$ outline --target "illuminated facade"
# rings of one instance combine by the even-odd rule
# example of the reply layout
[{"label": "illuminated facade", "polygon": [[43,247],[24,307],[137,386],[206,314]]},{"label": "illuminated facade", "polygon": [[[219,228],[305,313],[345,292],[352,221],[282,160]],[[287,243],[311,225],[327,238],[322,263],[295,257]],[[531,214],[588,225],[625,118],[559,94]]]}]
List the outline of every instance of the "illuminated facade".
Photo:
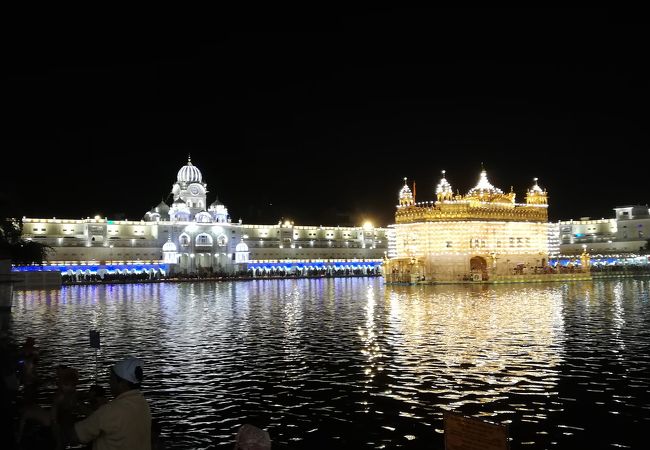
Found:
[{"label": "illuminated facade", "polygon": [[390,258],[385,265],[384,274],[388,282],[421,280],[435,282],[472,280],[477,281],[516,274],[541,272],[549,261],[549,237],[556,234],[548,222],[548,193],[540,187],[535,179],[534,184],[526,193],[525,204],[515,203],[515,192],[504,193],[489,182],[486,171],[482,170],[477,185],[465,195],[454,194],[451,185],[445,177],[445,171],[435,191],[436,200],[416,203],[412,192],[406,182],[400,192],[393,235],[389,244]]},{"label": "illuminated facade", "polygon": [[298,226],[290,221],[269,225],[251,225],[231,222],[226,206],[217,199],[208,205],[207,198],[207,187],[198,168],[189,160],[180,170],[171,191],[173,202],[169,206],[163,201],[146,213],[141,221],[119,221],[96,217],[79,220],[23,218],[23,237],[50,245],[54,250],[48,257],[48,263],[63,270],[95,270],[99,267],[146,267],[146,271],[159,266],[167,271],[184,273],[217,272],[231,273],[252,268],[269,272],[281,266],[284,270],[300,271],[312,268],[329,269],[375,269],[379,266],[387,248],[387,229],[374,227],[368,224],[362,227]]},{"label": "illuminated facade", "polygon": [[560,237],[560,254],[565,255],[576,255],[585,251],[593,255],[614,255],[643,254],[647,248],[650,237],[650,210],[647,205],[633,205],[614,208],[615,217],[608,219],[593,219],[586,217],[577,220],[559,221]]}]

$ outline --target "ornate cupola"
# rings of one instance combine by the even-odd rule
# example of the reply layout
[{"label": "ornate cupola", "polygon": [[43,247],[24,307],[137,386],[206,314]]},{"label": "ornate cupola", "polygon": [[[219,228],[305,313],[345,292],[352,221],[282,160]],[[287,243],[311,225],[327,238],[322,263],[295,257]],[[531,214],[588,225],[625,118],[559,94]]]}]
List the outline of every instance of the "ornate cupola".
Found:
[{"label": "ornate cupola", "polygon": [[414,205],[414,198],[412,192],[407,184],[407,179],[408,178],[404,177],[404,185],[399,193],[399,206],[410,206]]},{"label": "ornate cupola", "polygon": [[501,203],[514,203],[515,199],[515,193],[513,192],[506,194],[500,189],[491,184],[488,179],[486,170],[482,168],[477,185],[468,191],[467,195],[465,196],[465,200],[484,203],[484,202]]},{"label": "ornate cupola", "polygon": [[179,171],[177,175],[177,183],[186,183],[188,184],[193,182],[202,183],[202,175],[200,171],[197,167],[192,164],[190,155],[188,155],[188,160],[187,165],[183,166]]},{"label": "ornate cupola", "polygon": [[192,216],[207,208],[206,200],[207,184],[202,179],[202,175],[199,169],[192,164],[190,155],[189,154],[187,164],[178,171],[176,183],[172,187],[173,200],[182,199],[186,204]]},{"label": "ornate cupola", "polygon": [[235,252],[235,264],[241,264],[249,262],[249,247],[242,241],[236,245]]},{"label": "ornate cupola", "polygon": [[503,194],[503,191],[497,188],[490,183],[487,177],[487,173],[485,169],[482,169],[477,185],[468,191],[468,196],[485,196],[497,194]]},{"label": "ornate cupola", "polygon": [[190,219],[191,213],[190,209],[184,200],[180,196],[174,200],[169,211],[169,215],[171,220],[180,221],[189,221]]},{"label": "ornate cupola", "polygon": [[534,178],[534,183],[532,187],[527,191],[526,196],[526,203],[532,205],[548,205],[548,198],[546,190],[543,190],[538,184],[538,178]]},{"label": "ornate cupola", "polygon": [[230,221],[228,213],[228,210],[224,204],[217,198],[209,207],[208,210],[216,222],[225,223]]},{"label": "ornate cupola", "polygon": [[436,187],[436,191],[437,201],[441,202],[442,201],[449,201],[453,199],[453,191],[450,183],[446,180],[445,175],[446,171],[442,169],[442,178]]},{"label": "ornate cupola", "polygon": [[175,244],[171,241],[171,237],[169,237],[167,242],[163,245],[162,249],[163,255],[163,259],[164,263],[169,264],[176,264],[178,259],[177,254],[177,248]]}]

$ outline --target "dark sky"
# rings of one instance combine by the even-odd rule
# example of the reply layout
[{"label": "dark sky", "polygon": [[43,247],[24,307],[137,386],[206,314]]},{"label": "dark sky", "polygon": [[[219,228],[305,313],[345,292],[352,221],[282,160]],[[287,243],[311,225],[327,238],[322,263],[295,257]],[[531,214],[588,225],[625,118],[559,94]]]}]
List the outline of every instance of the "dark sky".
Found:
[{"label": "dark sky", "polygon": [[233,220],[273,224],[283,216],[305,225],[357,223],[366,217],[383,226],[391,223],[403,176],[417,183],[417,200],[429,200],[444,168],[453,187],[464,193],[476,183],[483,162],[494,185],[508,191],[512,184],[520,201],[535,175],[550,194],[550,218],[610,217],[613,206],[648,202],[649,116],[648,26],[639,11],[482,9],[466,10],[369,10],[224,13],[195,19],[82,21],[20,21],[4,35],[0,99],[5,115],[1,125],[3,195],[22,216],[79,218],[98,214],[136,219],[167,195],[189,152],[208,184],[210,202],[216,194],[228,207]]}]

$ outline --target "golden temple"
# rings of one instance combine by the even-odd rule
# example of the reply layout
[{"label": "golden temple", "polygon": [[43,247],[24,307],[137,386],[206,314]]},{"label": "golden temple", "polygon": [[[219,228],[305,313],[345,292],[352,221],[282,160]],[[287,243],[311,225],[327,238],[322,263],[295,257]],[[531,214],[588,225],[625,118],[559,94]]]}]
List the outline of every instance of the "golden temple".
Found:
[{"label": "golden temple", "polygon": [[416,203],[414,196],[406,181],[399,193],[392,243],[389,243],[389,258],[384,265],[384,275],[388,281],[419,281],[438,282],[461,281],[484,281],[519,274],[533,274],[544,273],[547,269],[549,249],[548,193],[538,185],[538,179],[534,178],[534,184],[526,192],[525,203],[515,203],[516,194],[512,190],[507,194],[489,182],[485,169],[480,172],[478,183],[464,195],[454,194],[445,172],[435,189],[436,200]]}]

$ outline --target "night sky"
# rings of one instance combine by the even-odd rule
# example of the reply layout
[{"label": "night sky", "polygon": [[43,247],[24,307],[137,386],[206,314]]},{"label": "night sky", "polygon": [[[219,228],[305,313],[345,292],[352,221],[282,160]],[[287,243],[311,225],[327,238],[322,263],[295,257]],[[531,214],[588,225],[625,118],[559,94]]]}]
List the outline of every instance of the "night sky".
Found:
[{"label": "night sky", "polygon": [[21,22],[9,31],[2,50],[2,188],[0,194],[12,213],[34,217],[78,218],[96,215],[136,220],[168,194],[189,153],[208,184],[210,202],[218,195],[234,219],[250,223],[275,223],[283,217],[305,225],[358,225],[366,218],[381,226],[392,223],[403,176],[417,183],[417,200],[431,200],[443,168],[454,189],[464,193],[475,185],[483,162],[492,183],[507,192],[513,186],[520,202],[535,176],[550,194],[550,219],[611,217],[613,206],[648,203],[649,115],[648,26],[640,12],[597,10],[370,10],[362,11],[226,12],[205,18],[196,11],[196,21],[171,18],[163,22],[134,20]]}]

